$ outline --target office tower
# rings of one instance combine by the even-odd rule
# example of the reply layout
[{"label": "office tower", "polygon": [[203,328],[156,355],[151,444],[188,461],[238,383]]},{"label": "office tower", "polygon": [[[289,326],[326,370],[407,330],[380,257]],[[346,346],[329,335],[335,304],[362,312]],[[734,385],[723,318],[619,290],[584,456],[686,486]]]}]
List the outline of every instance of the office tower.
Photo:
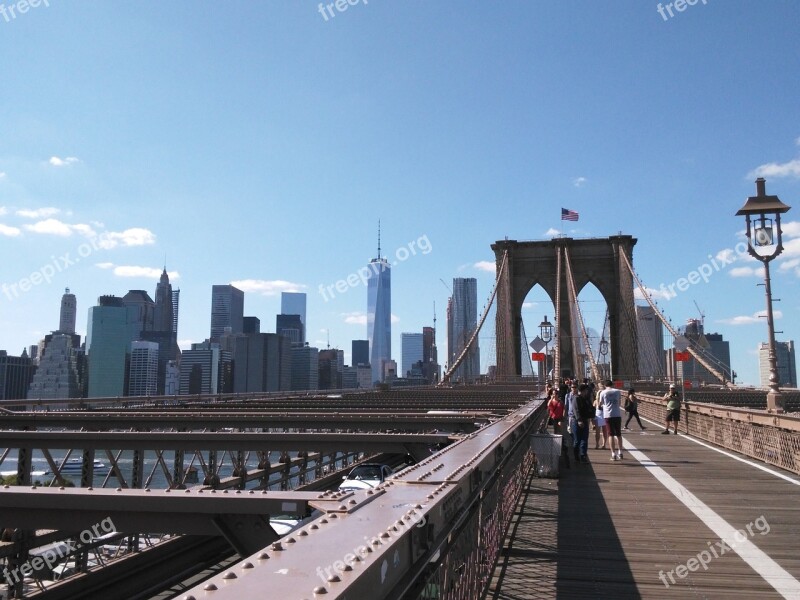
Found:
[{"label": "office tower", "polygon": [[243,314],[244,292],[231,285],[213,285],[212,290],[211,320],[210,339],[212,343],[218,342],[226,327],[230,327],[231,333],[243,333]]},{"label": "office tower", "polygon": [[291,390],[317,390],[319,382],[319,360],[318,356],[319,352],[317,348],[306,345],[293,345],[291,351],[292,355],[291,386]]},{"label": "office tower", "polygon": [[130,290],[122,299],[122,303],[127,307],[133,309],[132,318],[139,324],[134,326],[132,321],[131,325],[136,330],[135,335],[138,339],[142,332],[155,330],[155,311],[156,307],[155,303],[146,291],[142,290]]},{"label": "office tower", "polygon": [[156,331],[173,331],[174,316],[173,305],[173,291],[165,267],[160,277],[159,282],[156,287],[154,310],[154,324],[153,329]]},{"label": "office tower", "polygon": [[165,369],[165,384],[164,395],[178,395],[180,392],[180,369],[177,361],[172,360],[167,362]]},{"label": "office tower", "polygon": [[256,334],[261,333],[260,328],[260,319],[254,316],[244,316],[243,319],[243,334]]},{"label": "office tower", "polygon": [[126,306],[122,299],[114,296],[101,296],[98,300],[98,305],[89,309],[88,326],[86,346],[89,382],[88,397],[115,397],[124,396],[127,389],[126,385],[127,365],[131,342],[140,337],[143,314],[141,302],[134,302]]},{"label": "office tower", "polygon": [[370,347],[370,362],[372,370],[373,382],[384,382],[384,363],[391,360],[391,275],[390,266],[387,260],[381,256],[380,241],[380,231],[379,229],[378,244],[378,256],[371,260],[368,267],[369,271],[368,282],[367,330]]},{"label": "office tower", "polygon": [[371,367],[368,365],[356,365],[356,371],[358,384],[358,388],[367,389],[371,388],[373,384]]},{"label": "office tower", "polygon": [[319,351],[318,356],[319,363],[318,370],[318,381],[319,379],[318,389],[342,389],[342,370],[339,365],[340,351],[336,349],[328,349]]},{"label": "office tower", "polygon": [[369,340],[352,340],[351,349],[351,364],[356,367],[362,365],[366,366],[369,365]]},{"label": "office tower", "polygon": [[191,349],[182,352],[180,364],[180,382],[179,386],[180,394],[185,395],[229,393],[232,387],[232,357],[230,352],[222,350],[219,343],[205,342],[192,344]]},{"label": "office tower", "polygon": [[641,378],[660,378],[665,376],[666,372],[663,326],[653,309],[648,305],[636,305],[638,359],[639,373]]},{"label": "office tower", "polygon": [[306,343],[306,294],[304,293],[286,292],[282,292],[281,297],[281,313],[287,315],[299,315],[302,326],[302,338],[299,342]]},{"label": "office tower", "polygon": [[75,334],[76,316],[77,305],[75,295],[71,293],[69,288],[66,288],[61,301],[60,318],[58,331],[68,334]]},{"label": "office tower", "polygon": [[424,337],[422,333],[401,333],[401,349],[402,355],[401,362],[402,368],[399,374],[402,377],[409,377],[416,363],[420,363],[419,369],[421,373],[424,356]]},{"label": "office tower", "polygon": [[298,344],[302,345],[305,337],[304,327],[300,314],[280,314],[276,316],[276,333],[290,340],[291,344]]},{"label": "office tower", "polygon": [[179,308],[180,302],[180,289],[172,289],[172,301],[173,319],[172,330],[177,337],[178,327]]},{"label": "office tower", "polygon": [[23,399],[27,398],[28,390],[36,371],[36,367],[28,355],[25,349],[20,357],[8,356],[7,350],[0,350],[0,400],[19,399]]},{"label": "office tower", "polygon": [[288,339],[273,333],[253,333],[249,334],[223,334],[220,345],[223,350],[230,352],[233,361],[232,382],[232,391],[236,393],[286,391],[291,389],[291,344]]},{"label": "office tower", "polygon": [[150,396],[157,395],[158,389],[159,344],[155,342],[134,340],[131,344],[130,362],[128,382],[128,396]]},{"label": "office tower", "polygon": [[[435,327],[423,327],[423,367],[422,374],[428,384],[436,383],[439,379],[438,350],[436,344],[436,332]],[[435,315],[434,317],[434,325],[435,323]]]},{"label": "office tower", "polygon": [[[797,375],[794,344],[792,340],[785,342],[776,342],[775,347],[779,387],[797,388]],[[770,375],[769,362],[769,347],[768,343],[761,343],[758,350],[759,360],[760,386],[764,388],[769,387],[769,379]]]},{"label": "office tower", "polygon": [[38,365],[39,359],[39,345],[30,345],[28,348],[28,355],[34,364]]},{"label": "office tower", "polygon": [[358,388],[358,367],[349,366],[345,366],[342,371],[342,389],[354,389]]},{"label": "office tower", "polygon": [[[473,278],[454,278],[452,303],[448,305],[448,329],[452,345],[448,347],[449,365],[452,365],[467,345],[477,327],[478,312],[477,305],[477,280]],[[480,355],[477,338],[469,352],[453,375],[453,381],[472,382],[480,376]]]},{"label": "office tower", "polygon": [[75,346],[75,340],[80,340],[80,336],[59,333],[55,333],[46,337],[43,345],[44,349],[39,358],[39,365],[30,384],[27,395],[27,399],[58,399],[77,398],[82,396],[77,352],[80,342]]},{"label": "office tower", "polygon": [[[730,353],[729,342],[723,340],[722,335],[716,333],[708,334],[704,332],[704,323],[697,319],[689,319],[684,330],[684,336],[694,342],[696,347],[703,353],[705,359],[719,372],[730,380],[731,369],[730,364]],[[677,376],[684,380],[699,383],[719,383],[719,379],[715,376],[692,356],[688,361],[677,363]]]}]

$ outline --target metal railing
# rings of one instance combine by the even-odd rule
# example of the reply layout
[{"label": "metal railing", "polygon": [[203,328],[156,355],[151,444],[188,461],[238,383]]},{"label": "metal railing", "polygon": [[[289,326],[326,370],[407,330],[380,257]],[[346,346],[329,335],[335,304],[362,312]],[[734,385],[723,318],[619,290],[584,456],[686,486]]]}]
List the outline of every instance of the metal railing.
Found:
[{"label": "metal railing", "polygon": [[[695,437],[800,475],[800,417],[787,414],[776,415],[762,411],[688,401],[682,406],[679,430]],[[640,394],[639,414],[663,424],[666,414],[666,401],[656,396]]]}]

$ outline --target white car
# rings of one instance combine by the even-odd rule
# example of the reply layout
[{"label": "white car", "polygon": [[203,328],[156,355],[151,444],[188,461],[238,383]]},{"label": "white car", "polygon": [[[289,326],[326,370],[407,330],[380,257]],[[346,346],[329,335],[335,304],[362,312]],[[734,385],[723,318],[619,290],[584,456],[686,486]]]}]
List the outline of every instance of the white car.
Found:
[{"label": "white car", "polygon": [[376,463],[366,463],[354,467],[339,486],[339,491],[354,490],[362,490],[374,488],[386,480],[393,472],[392,468],[387,465]]}]

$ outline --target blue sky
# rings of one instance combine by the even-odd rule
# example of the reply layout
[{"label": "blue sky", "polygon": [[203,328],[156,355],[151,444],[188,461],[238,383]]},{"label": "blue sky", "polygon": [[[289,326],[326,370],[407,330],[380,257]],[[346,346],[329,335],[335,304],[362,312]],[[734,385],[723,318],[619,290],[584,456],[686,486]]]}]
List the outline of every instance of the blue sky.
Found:
[{"label": "blue sky", "polygon": [[[0,251],[3,256],[0,299],[0,346],[15,355],[58,325],[58,302],[65,286],[78,296],[78,331],[85,335],[87,310],[101,294],[123,295],[128,289],[154,290],[164,260],[181,295],[179,337],[183,346],[208,337],[211,284],[244,281],[246,314],[260,317],[263,331],[273,331],[282,289],[308,292],[309,341],[350,349],[350,340],[365,338],[366,289],[360,284],[326,300],[318,290],[354,273],[377,253],[377,220],[382,219],[382,254],[397,258],[397,250],[421,239],[428,249],[397,262],[392,272],[393,355],[400,363],[400,333],[430,325],[436,302],[440,348],[444,349],[447,288],[453,277],[478,277],[480,301],[489,294],[494,275],[481,264],[494,259],[489,245],[497,239],[547,239],[560,232],[576,237],[602,237],[621,232],[637,237],[633,264],[648,287],[668,286],[740,242],[744,221],[734,215],[754,189],[755,176],[767,177],[767,191],[793,206],[800,200],[800,4],[792,1],[701,0],[665,21],[651,0],[551,2],[358,2],[323,18],[318,2],[112,3],[51,1],[13,16],[0,12],[0,97]],[[720,332],[731,342],[734,368],[745,382],[758,383],[756,344],[766,338],[763,289],[754,262],[740,259],[660,305],[678,325],[704,311],[707,331]],[[786,250],[772,267],[780,339],[800,339],[798,324],[800,261],[799,205],[786,215]],[[553,307],[534,290],[524,314],[530,332]],[[606,309],[592,289],[581,295],[589,324],[599,329]],[[20,281],[49,271],[53,276],[21,292]],[[578,223],[560,222],[561,206],[580,212]]]}]

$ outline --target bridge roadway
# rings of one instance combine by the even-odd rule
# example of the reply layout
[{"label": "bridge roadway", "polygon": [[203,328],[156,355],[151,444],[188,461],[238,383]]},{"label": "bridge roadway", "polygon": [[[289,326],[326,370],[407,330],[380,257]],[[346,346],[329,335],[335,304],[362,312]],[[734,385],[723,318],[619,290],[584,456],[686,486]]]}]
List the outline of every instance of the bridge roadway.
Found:
[{"label": "bridge roadway", "polygon": [[793,598],[800,598],[800,502],[800,477],[681,435],[661,435],[662,426],[645,421],[646,431],[625,432],[624,439],[629,448],[622,462],[612,462],[608,450],[595,450],[591,439],[589,464],[562,465],[560,479],[528,478],[495,569],[487,598],[494,600],[568,598]]}]

